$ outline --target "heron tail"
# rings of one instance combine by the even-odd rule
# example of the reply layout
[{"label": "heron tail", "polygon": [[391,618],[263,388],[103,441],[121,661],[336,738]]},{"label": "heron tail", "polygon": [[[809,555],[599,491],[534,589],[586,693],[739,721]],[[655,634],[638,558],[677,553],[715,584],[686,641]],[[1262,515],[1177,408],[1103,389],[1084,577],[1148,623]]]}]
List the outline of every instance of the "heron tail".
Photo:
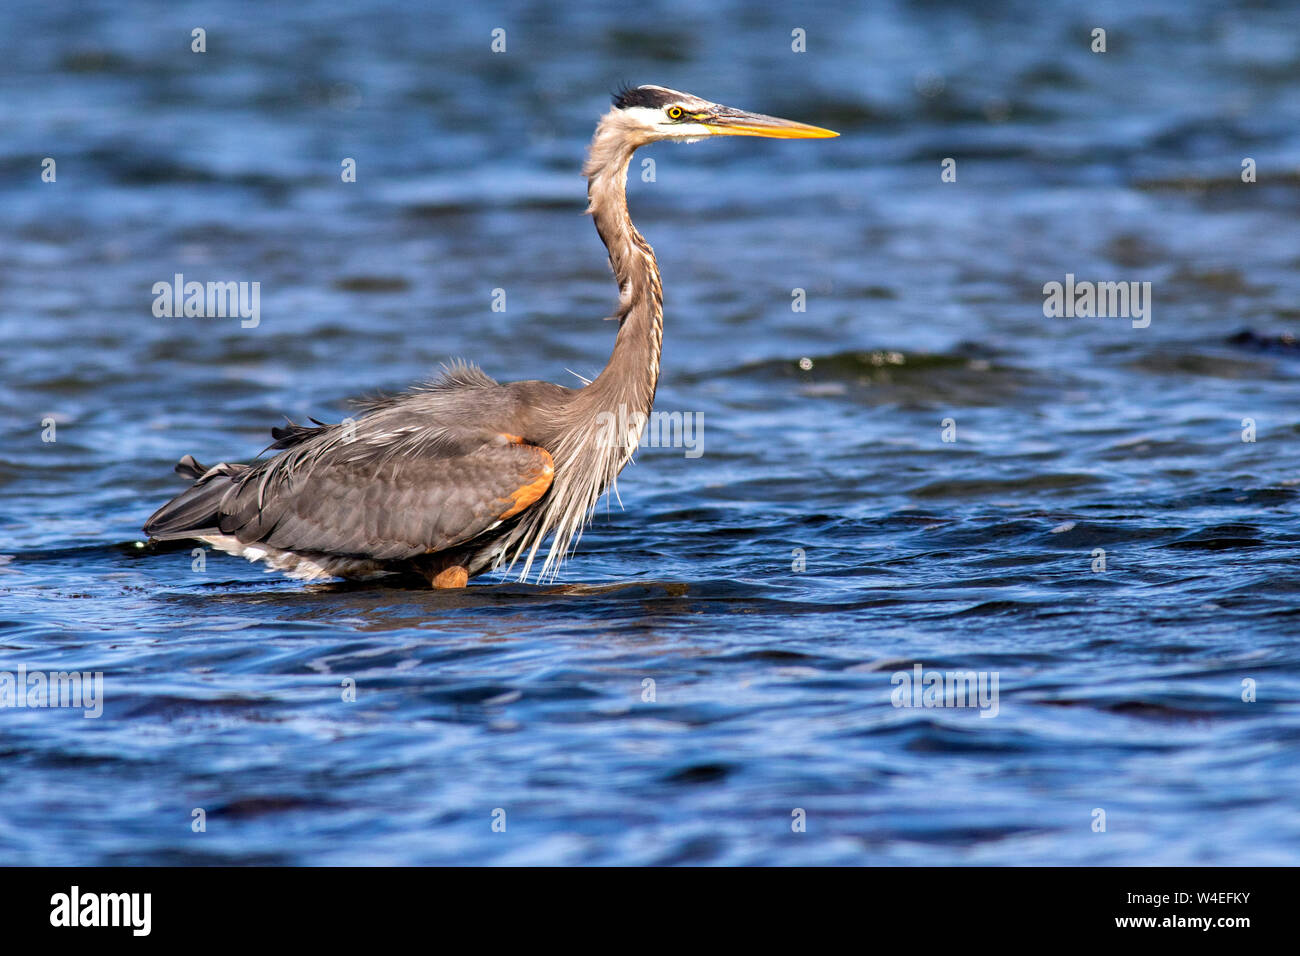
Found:
[{"label": "heron tail", "polygon": [[190,455],[185,455],[174,468],[181,476],[194,480],[192,486],[156,511],[144,524],[143,530],[148,536],[162,540],[196,537],[207,534],[219,534],[220,504],[230,489],[230,481],[239,481],[248,470],[248,465],[221,463],[210,468],[203,466]]}]

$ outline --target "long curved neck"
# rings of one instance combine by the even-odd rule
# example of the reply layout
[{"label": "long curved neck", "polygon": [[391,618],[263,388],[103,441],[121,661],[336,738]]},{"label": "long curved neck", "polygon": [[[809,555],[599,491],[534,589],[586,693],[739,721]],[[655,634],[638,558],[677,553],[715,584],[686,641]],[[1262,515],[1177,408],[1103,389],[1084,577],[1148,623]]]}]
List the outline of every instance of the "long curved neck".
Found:
[{"label": "long curved neck", "polygon": [[609,261],[619,287],[619,329],[611,357],[602,373],[583,391],[585,400],[595,403],[597,410],[618,413],[619,405],[648,416],[652,406],[659,374],[663,327],[662,285],[654,251],[631,222],[626,199],[626,182],[629,163],[636,148],[643,144],[634,128],[627,125],[616,110],[603,117],[592,140],[583,174],[588,178],[588,209],[609,255]]},{"label": "long curved neck", "polygon": [[610,487],[635,450],[639,434],[652,408],[659,372],[662,343],[662,286],[653,250],[631,223],[626,202],[626,172],[635,149],[646,141],[636,127],[614,109],[601,120],[591,144],[584,172],[588,179],[589,208],[620,288],[619,328],[611,357],[598,378],[574,395],[548,448],[555,462],[555,480],[540,506],[525,513],[521,524],[499,556],[497,564],[523,561],[522,579],[526,579],[543,540],[555,534],[539,576],[554,575],[564,557],[573,548],[601,495]]}]

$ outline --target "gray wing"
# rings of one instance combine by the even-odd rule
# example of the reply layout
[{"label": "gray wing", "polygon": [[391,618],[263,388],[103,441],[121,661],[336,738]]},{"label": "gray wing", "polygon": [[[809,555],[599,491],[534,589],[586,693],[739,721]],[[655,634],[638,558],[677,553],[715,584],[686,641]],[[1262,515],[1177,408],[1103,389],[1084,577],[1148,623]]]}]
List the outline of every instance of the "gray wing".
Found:
[{"label": "gray wing", "polygon": [[319,460],[308,471],[291,474],[275,458],[264,468],[220,465],[206,471],[196,484],[150,518],[143,530],[157,538],[195,537],[216,533],[232,536],[245,543],[264,543],[282,550],[398,560],[441,551],[469,541],[534,504],[548,491],[553,475],[552,457],[540,447],[506,442],[486,444],[465,454],[384,461],[373,456],[350,460]]},{"label": "gray wing", "polygon": [[[483,393],[462,406],[479,410],[474,419],[464,414],[455,427],[430,424],[427,396],[385,405],[352,426],[328,425],[315,428],[293,425],[273,432],[283,453],[254,466],[223,463],[207,470],[187,455],[176,470],[197,480],[192,487],[155,513],[143,527],[150,536],[165,539],[220,534],[289,551],[399,560],[445,550],[469,541],[532,506],[546,494],[553,478],[553,462],[548,451],[500,428],[498,420],[507,416]],[[411,424],[419,416],[426,424]]]}]

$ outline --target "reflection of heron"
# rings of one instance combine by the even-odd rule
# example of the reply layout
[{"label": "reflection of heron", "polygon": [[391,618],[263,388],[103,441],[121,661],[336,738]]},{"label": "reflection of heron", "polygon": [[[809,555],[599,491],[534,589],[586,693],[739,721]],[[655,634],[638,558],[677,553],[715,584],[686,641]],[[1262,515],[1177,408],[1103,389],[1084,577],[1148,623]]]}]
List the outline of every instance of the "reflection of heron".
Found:
[{"label": "reflection of heron", "polygon": [[545,538],[555,535],[539,574],[553,574],[575,543],[598,500],[633,454],[637,435],[610,437],[609,421],[643,421],[651,410],[658,377],[662,340],[662,289],[655,255],[629,218],[625,193],[628,165],[637,147],[662,140],[692,142],[715,134],[803,138],[837,136],[828,130],[732,109],[659,86],[624,89],[598,125],[585,167],[590,208],[620,289],[619,328],[610,360],[596,380],[577,390],[535,380],[500,385],[473,365],[455,364],[436,382],[374,403],[352,424],[273,428],[277,456],[252,465],[222,463],[208,469],[187,455],[176,469],[195,483],[149,518],[143,530],[158,539],[196,538],[228,552],[263,561],[297,578],[364,577],[387,572],[415,572],[437,587],[458,587],[487,568],[523,561],[521,579],[526,578]]}]

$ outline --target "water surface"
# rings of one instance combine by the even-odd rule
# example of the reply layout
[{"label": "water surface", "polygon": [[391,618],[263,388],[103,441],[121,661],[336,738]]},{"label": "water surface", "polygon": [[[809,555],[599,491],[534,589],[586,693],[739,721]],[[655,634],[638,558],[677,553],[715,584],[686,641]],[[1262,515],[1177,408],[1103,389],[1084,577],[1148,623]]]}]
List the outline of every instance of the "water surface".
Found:
[{"label": "water surface", "polygon": [[[191,863],[1236,864],[1300,862],[1300,576],[1296,570],[1300,353],[1283,338],[1300,320],[1300,44],[1286,3],[1040,4],[633,5],[313,3],[292,5],[92,3],[8,7],[0,15],[0,671],[103,671],[105,711],[0,710],[0,861],[29,864]],[[656,181],[631,180],[632,215],[658,252],[666,289],[666,339],[658,408],[703,416],[703,455],[644,448],[554,585],[482,579],[463,592],[298,584],[218,553],[196,572],[189,546],[141,547],[141,522],[182,485],[170,470],[181,454],[232,462],[256,454],[281,418],[339,420],[349,398],[427,378],[442,360],[465,355],[499,379],[593,377],[612,346],[614,291],[577,174],[590,129],[619,81],[651,82],[841,130],[832,142],[733,141],[651,149]],[[261,282],[261,320],[154,318],[150,287],[180,271],[188,278]],[[1153,320],[1044,318],[1042,286],[1065,277],[1153,283]],[[915,666],[999,674],[999,712],[893,707],[891,676]],[[208,53],[188,51],[193,26],[208,30]],[[1107,54],[1087,49],[1096,25],[1108,28]],[[492,28],[507,29],[507,54],[489,52]],[[791,29],[807,30],[808,53],[790,52]],[[339,181],[342,158],[357,159],[357,183]],[[43,157],[57,159],[57,182],[39,181]],[[1258,183],[1240,182],[1243,157],[1257,161]],[[957,159],[957,183],[939,181],[944,157]]]}]

